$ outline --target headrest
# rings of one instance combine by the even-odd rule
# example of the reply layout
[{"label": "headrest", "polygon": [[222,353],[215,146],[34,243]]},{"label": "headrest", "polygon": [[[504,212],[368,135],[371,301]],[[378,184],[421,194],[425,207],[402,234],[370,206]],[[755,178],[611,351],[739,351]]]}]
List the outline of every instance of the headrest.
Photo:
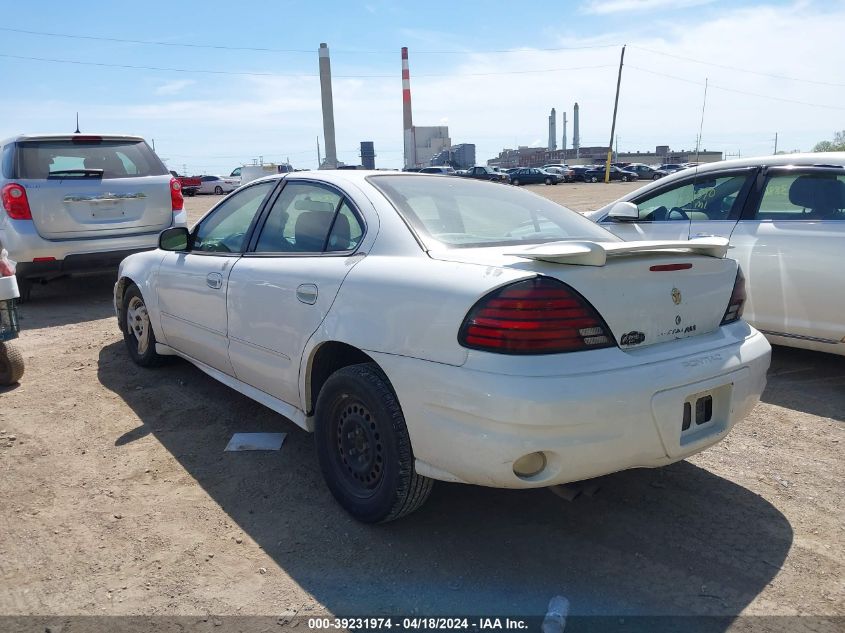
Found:
[{"label": "headrest", "polygon": [[344,214],[338,214],[335,221],[329,241],[327,251],[342,251],[349,250],[351,233],[349,220]]},{"label": "headrest", "polygon": [[[321,252],[334,215],[333,211],[307,211],[302,213],[297,217],[295,225],[295,246],[298,251],[307,252]],[[331,203],[318,203],[321,204],[327,204],[331,207]]]},{"label": "headrest", "polygon": [[810,209],[838,209],[845,208],[845,183],[834,177],[804,175],[796,178],[789,189],[789,200],[794,205]]},{"label": "headrest", "polygon": [[335,207],[332,203],[314,200],[310,198],[306,198],[295,201],[294,209],[306,211],[333,212]]}]

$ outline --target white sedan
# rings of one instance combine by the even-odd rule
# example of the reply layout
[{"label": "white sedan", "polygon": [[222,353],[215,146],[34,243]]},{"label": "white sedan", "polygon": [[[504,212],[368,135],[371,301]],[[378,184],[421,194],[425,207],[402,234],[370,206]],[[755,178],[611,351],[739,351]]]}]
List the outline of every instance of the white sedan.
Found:
[{"label": "white sedan", "polygon": [[756,405],[764,386],[771,351],[766,339],[742,320],[743,280],[735,262],[724,257],[728,241],[625,243],[576,213],[526,191],[477,180],[415,174],[354,171],[320,171],[274,176],[249,183],[214,207],[192,230],[177,227],[162,232],[158,250],[129,256],[121,265],[113,299],[129,354],[138,365],[152,366],[171,354],[181,356],[221,382],[280,413],[316,435],[317,457],[329,488],[342,506],[362,522],[390,521],[413,511],[427,498],[433,479],[505,488],[534,488],[585,479],[628,468],[665,466],[717,443]]},{"label": "white sedan", "polygon": [[240,178],[236,177],[228,177],[213,175],[206,175],[201,177],[201,184],[197,193],[204,194],[212,194],[221,195],[235,190],[241,183]]},{"label": "white sedan", "polygon": [[776,344],[845,355],[845,277],[842,273],[845,250],[845,153],[785,154],[781,155],[720,162],[688,168],[635,191],[587,216],[625,240],[677,239],[716,235],[731,239],[730,256],[738,261],[747,279],[748,291],[745,318]]}]

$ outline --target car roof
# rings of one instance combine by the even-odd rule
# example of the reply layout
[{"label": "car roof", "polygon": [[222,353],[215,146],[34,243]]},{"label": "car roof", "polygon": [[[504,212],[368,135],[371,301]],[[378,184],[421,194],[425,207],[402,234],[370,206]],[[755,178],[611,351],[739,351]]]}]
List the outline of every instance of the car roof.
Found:
[{"label": "car roof", "polygon": [[133,135],[119,134],[84,133],[85,134],[65,133],[54,133],[52,134],[21,134],[7,138],[0,142],[3,145],[13,142],[32,140],[69,140],[75,137],[89,137],[93,136],[100,137],[104,140],[121,140],[144,141],[143,137]]}]

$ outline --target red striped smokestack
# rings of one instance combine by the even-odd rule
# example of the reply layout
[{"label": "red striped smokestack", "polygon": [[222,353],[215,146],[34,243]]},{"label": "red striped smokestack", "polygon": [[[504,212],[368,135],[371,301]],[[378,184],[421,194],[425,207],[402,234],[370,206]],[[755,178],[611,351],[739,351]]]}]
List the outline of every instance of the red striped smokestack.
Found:
[{"label": "red striped smokestack", "polygon": [[408,48],[403,46],[401,50],[402,68],[403,121],[404,157],[405,167],[411,167],[415,165],[415,148],[412,119],[409,66],[408,59]]}]

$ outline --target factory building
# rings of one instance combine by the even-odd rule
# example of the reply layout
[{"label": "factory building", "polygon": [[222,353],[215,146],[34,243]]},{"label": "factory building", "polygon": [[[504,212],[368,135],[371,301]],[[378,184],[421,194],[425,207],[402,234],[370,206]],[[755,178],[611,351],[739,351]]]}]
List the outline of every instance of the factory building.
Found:
[{"label": "factory building", "polygon": [[[496,158],[488,160],[487,165],[505,168],[520,167],[540,167],[546,164],[565,163],[571,165],[604,164],[608,150],[607,146],[582,147],[575,149],[549,151],[547,148],[523,147],[515,149],[503,149]],[[656,146],[655,152],[620,152],[614,155],[614,162],[655,164],[695,162],[715,162],[723,159],[723,152],[702,150],[697,153],[694,148],[689,150],[670,150],[669,145]]]},{"label": "factory building", "polygon": [[452,146],[451,148],[442,150],[431,159],[431,165],[436,166],[449,165],[456,169],[468,169],[476,165],[476,148],[475,144],[463,143]]}]

